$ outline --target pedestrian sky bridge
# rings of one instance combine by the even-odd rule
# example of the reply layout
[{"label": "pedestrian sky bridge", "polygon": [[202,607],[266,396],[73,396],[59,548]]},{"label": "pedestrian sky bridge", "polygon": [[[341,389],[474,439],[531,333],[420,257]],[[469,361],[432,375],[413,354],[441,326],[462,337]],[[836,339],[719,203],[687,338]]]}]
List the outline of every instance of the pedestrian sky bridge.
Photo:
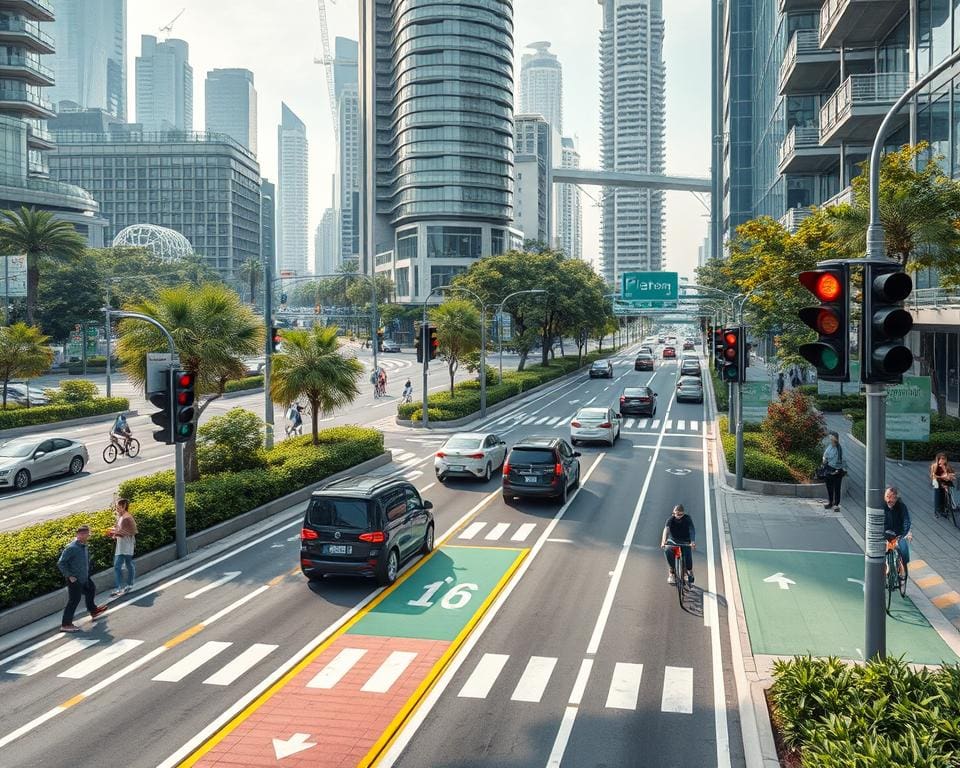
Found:
[{"label": "pedestrian sky bridge", "polygon": [[707,177],[687,177],[645,173],[601,170],[580,168],[553,168],[552,173],[552,183],[567,183],[581,185],[647,189],[671,191],[686,191],[700,193],[710,193],[712,184],[711,179]]}]

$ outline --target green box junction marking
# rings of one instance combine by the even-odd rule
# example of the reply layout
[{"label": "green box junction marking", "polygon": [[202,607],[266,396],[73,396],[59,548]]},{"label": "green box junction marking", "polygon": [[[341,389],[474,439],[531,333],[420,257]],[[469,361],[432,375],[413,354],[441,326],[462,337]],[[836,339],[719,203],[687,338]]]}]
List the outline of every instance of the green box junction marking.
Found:
[{"label": "green box junction marking", "polygon": [[[863,554],[757,549],[735,549],[736,565],[752,648],[755,654],[834,656],[858,660],[863,658],[864,637]],[[894,593],[890,616],[886,617],[887,651],[890,656],[903,656],[910,662],[928,664],[955,663],[959,660],[912,602],[909,596],[905,599]]]},{"label": "green box junction marking", "polygon": [[930,432],[930,418],[931,382],[929,376],[904,376],[902,384],[888,386],[886,398],[886,436],[887,440],[912,441],[928,441]]},{"label": "green box junction marking", "polygon": [[676,308],[679,296],[679,283],[678,272],[626,272],[622,274],[621,292],[620,301],[626,303],[630,303],[635,308],[647,307],[652,308]]},{"label": "green box junction marking", "polygon": [[452,641],[473,618],[484,602],[505,575],[524,554],[525,550],[470,547],[444,546],[351,628],[347,633],[400,638]]}]

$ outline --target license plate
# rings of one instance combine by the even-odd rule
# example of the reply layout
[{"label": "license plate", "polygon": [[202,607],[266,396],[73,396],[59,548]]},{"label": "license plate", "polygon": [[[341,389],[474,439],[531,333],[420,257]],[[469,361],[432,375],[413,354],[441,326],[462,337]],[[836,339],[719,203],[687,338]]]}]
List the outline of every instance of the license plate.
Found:
[{"label": "license plate", "polygon": [[534,476],[526,475],[528,476],[524,476],[524,481],[527,483],[533,483],[537,482],[538,477]]},{"label": "license plate", "polygon": [[465,468],[464,467],[463,465],[449,465],[448,469],[451,471],[461,471]]},{"label": "license plate", "polygon": [[325,548],[325,553],[332,555],[347,555],[352,554],[352,546],[346,545],[328,544]]}]

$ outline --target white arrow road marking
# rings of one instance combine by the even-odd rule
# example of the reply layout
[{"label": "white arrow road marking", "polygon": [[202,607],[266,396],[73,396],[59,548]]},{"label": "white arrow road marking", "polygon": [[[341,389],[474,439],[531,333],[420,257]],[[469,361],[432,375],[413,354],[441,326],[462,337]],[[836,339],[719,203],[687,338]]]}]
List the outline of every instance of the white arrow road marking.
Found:
[{"label": "white arrow road marking", "polygon": [[240,575],[242,571],[236,571],[234,572],[225,572],[223,577],[190,593],[184,597],[186,599],[193,599],[226,583],[234,579]]},{"label": "white arrow road marking", "polygon": [[303,733],[295,733],[288,740],[272,739],[273,746],[277,760],[279,760],[291,755],[304,751],[315,746],[316,742],[308,742],[310,735]]},{"label": "white arrow road marking", "polygon": [[865,584],[864,580],[857,579],[848,577],[846,581],[853,583],[860,584],[863,591],[865,592]]},{"label": "white arrow road marking", "polygon": [[684,476],[690,474],[691,470],[687,469],[671,468],[664,470],[668,473],[679,476]]},{"label": "white arrow road marking", "polygon": [[301,539],[301,534],[297,533],[299,534],[297,534],[286,539],[287,542],[290,542]]},{"label": "white arrow road marking", "polygon": [[796,582],[788,578],[781,572],[778,572],[762,580],[766,583],[777,583],[781,590],[789,590],[789,585],[795,585]]},{"label": "white arrow road marking", "polygon": [[580,402],[580,399],[575,399],[574,400],[570,400],[569,399],[568,404],[575,404]]}]

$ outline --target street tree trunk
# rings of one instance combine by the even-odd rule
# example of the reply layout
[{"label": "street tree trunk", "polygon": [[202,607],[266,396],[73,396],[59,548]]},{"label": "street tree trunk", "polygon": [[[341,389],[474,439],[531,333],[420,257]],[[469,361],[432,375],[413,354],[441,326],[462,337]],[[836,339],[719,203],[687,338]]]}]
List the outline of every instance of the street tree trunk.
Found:
[{"label": "street tree trunk", "polygon": [[30,259],[28,255],[27,286],[26,309],[26,321],[28,325],[35,325],[35,316],[37,300],[37,296],[40,271],[35,259]]},{"label": "street tree trunk", "polygon": [[451,357],[448,363],[448,367],[450,379],[450,391],[451,395],[454,395],[454,383],[455,375],[458,365],[456,358]]},{"label": "street tree trunk", "polygon": [[319,445],[318,433],[319,415],[319,401],[315,398],[307,397],[311,407],[311,418],[312,444],[315,446]]}]

